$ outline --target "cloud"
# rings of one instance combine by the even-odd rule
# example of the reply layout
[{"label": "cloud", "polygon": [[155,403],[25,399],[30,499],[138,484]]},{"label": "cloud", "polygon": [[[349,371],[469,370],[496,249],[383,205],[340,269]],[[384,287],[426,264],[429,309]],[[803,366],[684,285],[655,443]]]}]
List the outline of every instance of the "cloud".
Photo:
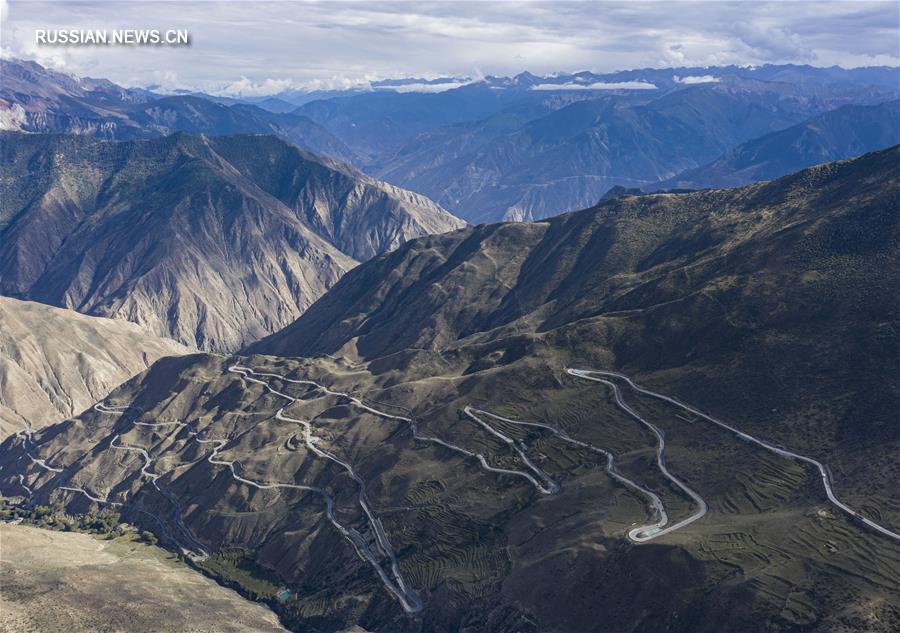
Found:
[{"label": "cloud", "polygon": [[582,83],[568,83],[562,84],[546,83],[533,85],[530,89],[535,90],[549,91],[554,90],[646,90],[658,89],[657,85],[644,81],[628,81],[624,82],[596,82],[588,84]]},{"label": "cloud", "polygon": [[261,96],[275,94],[297,88],[294,81],[290,79],[278,79],[268,78],[259,82],[255,82],[246,77],[242,77],[238,80],[230,83],[215,92],[218,94],[245,97]]},{"label": "cloud", "polygon": [[[13,54],[82,75],[107,77],[126,86],[147,85],[164,69],[176,70],[180,85],[207,92],[233,90],[249,95],[288,86],[293,88],[367,85],[381,78],[462,77],[484,74],[512,76],[525,69],[537,74],[589,70],[601,72],[630,68],[779,63],[812,63],[818,65],[900,64],[896,37],[900,24],[896,2],[839,1],[821,2],[621,2],[617,1],[453,2],[302,2],[290,0],[249,2],[215,1],[146,2],[119,0],[113,8],[103,1],[0,0],[3,46]],[[190,30],[193,46],[185,48],[37,47],[34,43],[35,28],[169,28]]]},{"label": "cloud", "polygon": [[754,57],[760,60],[774,62],[785,59],[806,62],[814,61],[816,56],[812,48],[804,43],[804,39],[797,33],[785,27],[768,26],[762,23],[744,22],[736,22],[731,29],[739,41],[751,49]]},{"label": "cloud", "polygon": [[376,89],[383,90],[390,90],[402,93],[414,92],[419,93],[438,93],[459,88],[472,82],[468,81],[457,81],[453,82],[433,83],[414,82],[391,85],[386,85],[376,86]]},{"label": "cloud", "polygon": [[676,83],[687,84],[685,85],[708,83],[716,83],[720,81],[718,77],[711,75],[687,76],[682,77],[674,74],[673,79]]}]

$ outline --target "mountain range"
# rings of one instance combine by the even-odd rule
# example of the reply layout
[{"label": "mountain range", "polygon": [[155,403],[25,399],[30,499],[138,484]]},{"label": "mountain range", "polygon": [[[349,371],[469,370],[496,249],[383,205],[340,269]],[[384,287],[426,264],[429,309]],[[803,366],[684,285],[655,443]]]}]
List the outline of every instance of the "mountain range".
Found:
[{"label": "mountain range", "polygon": [[73,135],[66,136],[6,133],[0,137],[0,154],[5,167],[0,183],[0,293],[73,309],[87,314],[125,319],[142,325],[155,335],[170,337],[190,346],[219,351],[233,350],[287,324],[359,261],[393,248],[411,237],[461,228],[463,223],[424,197],[372,179],[340,163],[314,156],[271,136],[202,137],[182,134],[142,141],[108,141]]},{"label": "mountain range", "polygon": [[[405,143],[394,145],[375,136],[355,146],[362,124],[352,115],[348,119],[358,123],[353,135],[346,135],[338,117],[322,117],[312,102],[300,110],[341,137],[362,156],[372,144],[385,149],[362,167],[391,182],[423,193],[471,223],[505,220],[533,220],[592,205],[612,186],[649,188],[717,159],[740,144],[792,126],[848,103],[869,106],[890,97],[883,89],[866,90],[861,86],[830,86],[811,91],[807,85],[722,76],[714,82],[684,85],[668,90],[639,90],[623,95],[562,94],[571,101],[567,103],[550,91],[515,93],[521,100],[478,120],[466,121],[408,135]],[[348,102],[358,101],[357,109],[377,112],[378,102],[366,95],[327,102],[322,107],[350,109]],[[861,150],[882,148],[900,142],[897,133],[876,137],[875,146],[863,146]],[[843,129],[836,120],[832,133],[839,144],[853,145],[854,138],[844,139]],[[885,119],[880,124],[885,131],[896,124],[890,111],[874,111]],[[848,156],[825,154],[819,162]],[[480,86],[453,91],[457,92],[488,90]],[[771,176],[790,173],[788,168]],[[403,138],[394,132],[390,138]]]},{"label": "mountain range", "polygon": [[2,59],[0,63],[0,129],[10,131],[85,135],[103,139],[127,140],[152,138],[179,132],[216,135],[253,134],[273,134],[301,148],[345,162],[354,160],[353,152],[326,130],[309,119],[298,115],[272,112],[251,104],[237,102],[229,106],[211,99],[190,95],[159,95],[146,90],[123,88],[106,80],[75,77],[45,68],[34,62]]},{"label": "mountain range", "polygon": [[[292,324],[230,357],[204,353],[161,360],[111,393],[103,405],[26,437],[8,437],[0,449],[0,492],[79,512],[108,506],[193,560],[197,567],[273,607],[294,630],[451,631],[782,631],[893,630],[900,604],[895,483],[900,439],[895,421],[897,348],[899,146],[854,159],[821,165],[775,180],[736,189],[617,197],[594,207],[539,222],[484,225],[410,240],[350,270]],[[230,165],[229,139],[203,141]],[[827,495],[822,483],[830,483],[848,512]]]},{"label": "mountain range", "polygon": [[758,406],[777,403],[777,416],[755,413],[754,425],[777,424],[788,415],[801,415],[805,403],[823,399],[823,392],[870,394],[863,408],[852,398],[830,404],[829,434],[858,436],[863,428],[879,431],[871,441],[897,437],[892,411],[900,393],[887,367],[896,362],[896,343],[889,326],[896,315],[895,289],[900,283],[894,262],[898,253],[897,181],[900,176],[900,145],[847,162],[828,163],[773,181],[737,189],[621,197],[591,209],[535,223],[492,224],[415,240],[350,272],[293,324],[247,348],[246,353],[296,357],[332,354],[363,362],[403,364],[420,350],[441,351],[445,358],[456,349],[478,349],[466,371],[490,369],[491,363],[543,355],[542,348],[566,350],[559,362],[611,366],[639,374],[659,375],[687,400],[688,390],[675,387],[676,377],[717,385],[705,395],[707,409],[756,410],[740,393],[752,393]]},{"label": "mountain range", "polygon": [[791,127],[752,140],[737,146],[712,163],[682,173],[653,187],[654,189],[732,187],[776,178],[782,175],[821,163],[850,158],[900,142],[900,101],[895,100],[871,106],[846,106],[832,110]]},{"label": "mountain range", "polygon": [[[350,164],[378,178],[426,196],[469,223],[538,219],[593,205],[613,186],[649,190],[737,185],[764,178],[774,178],[819,162],[847,158],[898,143],[896,107],[874,107],[900,98],[898,69],[885,67],[850,69],[784,65],[640,69],[603,74],[584,72],[539,76],[525,72],[514,77],[394,79],[345,90],[293,90],[264,97],[224,97],[184,91],[165,96],[148,90],[123,88],[104,80],[74,78],[24,61],[3,60],[0,94],[0,123],[5,130],[81,134],[108,139],[145,139],[177,132],[208,135],[273,134],[303,149]],[[874,106],[872,110],[851,110],[855,106]]]},{"label": "mountain range", "polygon": [[785,66],[641,69],[609,73],[386,79],[341,90],[296,90],[254,97],[134,88],[0,59],[0,414],[0,515],[68,529],[99,525],[127,548],[131,537],[156,542],[222,584],[272,608],[289,630],[411,633],[848,632],[894,633],[900,626],[900,512],[895,489],[900,472],[898,301],[900,246],[900,86],[898,69]]}]

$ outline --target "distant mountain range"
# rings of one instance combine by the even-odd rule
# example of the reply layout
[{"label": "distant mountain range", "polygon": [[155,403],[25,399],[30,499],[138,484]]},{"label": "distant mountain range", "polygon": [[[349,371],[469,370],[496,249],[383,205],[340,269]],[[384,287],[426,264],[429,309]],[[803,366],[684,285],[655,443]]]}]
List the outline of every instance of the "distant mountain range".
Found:
[{"label": "distant mountain range", "polygon": [[[820,116],[845,106],[872,106],[900,98],[900,69],[885,67],[849,69],[786,65],[643,69],[600,74],[588,72],[539,76],[525,72],[513,77],[410,79],[385,80],[345,90],[293,90],[265,97],[218,97],[190,91],[166,96],[143,90],[125,89],[105,80],[79,79],[43,68],[33,62],[3,60],[0,94],[0,127],[9,130],[83,134],[106,139],[152,138],[178,131],[215,135],[271,133],[301,148],[351,164],[376,177],[424,195],[471,223],[538,219],[593,205],[613,186],[651,190],[680,186],[723,186],[779,176],[818,162],[844,158],[898,143],[896,116],[890,109],[869,111],[869,130],[852,132],[834,118],[829,131],[812,131],[830,123]],[[804,140],[772,135],[807,122],[811,127]],[[765,169],[750,166],[754,155],[766,163]],[[811,135],[823,134],[821,141],[810,141]],[[741,147],[757,140],[760,147]]]},{"label": "distant mountain range", "polygon": [[233,350],[289,323],[357,262],[396,247],[408,238],[460,228],[463,223],[424,197],[372,179],[341,164],[309,154],[271,136],[198,137],[182,134],[146,141],[104,141],[87,137],[6,133],[0,136],[0,156],[5,167],[0,178],[0,293],[78,310],[87,314],[121,318],[144,325],[151,332],[208,350]]},{"label": "distant mountain range", "polygon": [[273,112],[247,103],[233,102],[231,106],[213,100],[192,95],[163,96],[144,90],[122,88],[106,80],[81,79],[44,68],[35,63],[15,60],[0,60],[0,129],[36,133],[80,134],[97,138],[122,140],[152,138],[179,132],[215,135],[248,134],[273,134],[301,148],[346,162],[354,161],[354,155],[345,145],[326,130],[303,116]]},{"label": "distant mountain range", "polygon": [[[361,166],[381,178],[423,193],[472,223],[505,220],[533,220],[592,205],[612,186],[649,188],[715,160],[742,143],[784,129],[845,105],[869,105],[896,98],[899,91],[860,83],[763,80],[728,74],[715,77],[715,81],[639,90],[494,90],[482,83],[439,94],[366,95],[309,103],[298,110],[341,137],[363,160]],[[896,135],[886,135],[874,146],[867,144],[864,149],[882,148],[899,142]],[[845,156],[825,155],[823,160]]]},{"label": "distant mountain range", "polygon": [[826,68],[792,64],[776,65],[768,64],[760,66],[723,66],[648,68],[601,73],[586,71],[571,73],[557,73],[541,76],[526,71],[514,76],[403,78],[373,81],[368,84],[341,89],[314,89],[304,90],[292,89],[266,97],[243,97],[243,101],[256,102],[271,98],[299,105],[312,101],[377,92],[434,94],[468,86],[486,86],[496,91],[523,92],[527,91],[582,92],[595,94],[624,93],[635,90],[668,90],[682,86],[718,82],[724,75],[759,81],[806,84],[812,87],[826,85],[869,85],[881,89],[896,90],[896,69],[885,66],[847,69],[835,66]]},{"label": "distant mountain range", "polygon": [[872,106],[844,106],[780,131],[769,134],[737,146],[712,163],[682,173],[653,187],[655,189],[732,187],[774,178],[818,164],[857,156],[900,142],[900,101],[895,100]]}]

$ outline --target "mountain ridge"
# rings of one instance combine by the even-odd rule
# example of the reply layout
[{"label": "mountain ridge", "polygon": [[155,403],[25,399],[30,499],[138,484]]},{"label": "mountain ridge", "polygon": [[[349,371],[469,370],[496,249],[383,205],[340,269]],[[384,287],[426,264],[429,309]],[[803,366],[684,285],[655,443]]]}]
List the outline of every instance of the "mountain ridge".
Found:
[{"label": "mountain ridge", "polygon": [[873,105],[849,105],[827,112],[791,127],[742,143],[711,163],[684,172],[654,187],[654,189],[732,187],[775,178],[820,163],[846,159],[900,143],[900,99]]},{"label": "mountain ridge", "polygon": [[[360,259],[393,248],[410,236],[460,227],[463,223],[424,198],[402,192],[268,136],[196,137],[183,134],[144,141],[100,141],[81,136],[40,136],[5,133],[0,138],[4,163],[10,166],[0,184],[3,200],[0,217],[0,292],[102,316],[114,316],[146,325],[151,331],[200,347],[222,350],[236,347],[291,320]],[[293,199],[278,200],[278,186],[287,183]]]},{"label": "mountain ridge", "polygon": [[[665,91],[638,91],[630,95],[600,96],[575,92],[568,102],[554,102],[554,93],[536,93],[550,100],[542,112],[536,102],[530,105],[533,114],[522,118],[520,113],[528,112],[525,102],[508,104],[486,118],[425,131],[373,159],[367,167],[380,177],[422,192],[473,223],[506,220],[533,220],[592,205],[612,186],[648,188],[716,159],[739,144],[787,128],[843,104],[878,102],[877,94],[845,87],[822,87],[811,94],[804,85],[724,76],[718,82],[681,86]],[[879,147],[867,146],[862,149],[877,149],[891,144],[894,139],[885,137]],[[327,119],[320,118],[322,125],[331,125]],[[335,127],[333,131],[340,137],[343,132]]]},{"label": "mountain ridge", "polygon": [[36,133],[82,134],[100,139],[115,140],[147,139],[179,132],[225,135],[243,133],[261,133],[274,134],[299,147],[346,162],[357,160],[349,148],[326,130],[308,118],[288,113],[274,113],[245,102],[230,106],[193,95],[159,95],[146,90],[123,88],[107,80],[74,77],[45,68],[34,62],[2,59],[0,69],[4,80],[0,86],[0,130]]}]

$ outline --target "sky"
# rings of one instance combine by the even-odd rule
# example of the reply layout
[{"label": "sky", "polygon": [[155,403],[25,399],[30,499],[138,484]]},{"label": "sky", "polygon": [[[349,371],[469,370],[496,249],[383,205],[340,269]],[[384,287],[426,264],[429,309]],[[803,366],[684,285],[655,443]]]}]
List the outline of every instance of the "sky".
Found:
[{"label": "sky", "polygon": [[[900,65],[900,1],[857,1],[699,2],[678,1],[490,2],[467,1],[433,2],[158,1],[40,1],[0,0],[0,48],[3,56],[31,59],[50,67],[81,76],[104,77],[130,87],[200,90],[216,94],[258,96],[293,89],[341,89],[384,78],[510,76],[525,70],[538,74],[591,70],[597,72],[649,67],[705,66],[733,64],[798,63],[826,66]],[[191,35],[190,47],[118,47],[37,45],[35,29],[127,29],[187,29]]]}]

